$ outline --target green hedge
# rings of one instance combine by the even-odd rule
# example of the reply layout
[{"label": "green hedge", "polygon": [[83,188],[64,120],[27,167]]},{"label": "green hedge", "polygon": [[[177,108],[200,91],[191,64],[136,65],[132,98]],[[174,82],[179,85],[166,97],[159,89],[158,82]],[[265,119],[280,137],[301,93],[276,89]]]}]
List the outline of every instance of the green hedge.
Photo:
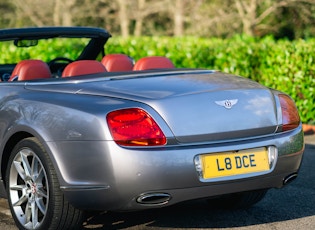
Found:
[{"label": "green hedge", "polygon": [[299,110],[303,123],[308,123],[315,124],[315,40],[303,41],[305,40],[292,41],[276,41],[271,38],[266,38],[259,40],[247,37],[235,37],[231,39],[208,39],[194,38],[142,37],[125,39],[119,38],[111,38],[107,44],[106,49],[106,53],[124,53],[129,55],[136,60],[144,56],[157,55],[166,56],[170,58],[177,67],[185,67],[214,69],[246,77],[259,82],[264,85],[284,92],[290,95],[295,101]]},{"label": "green hedge", "polygon": [[76,38],[70,39],[71,38],[64,39],[59,38],[55,39],[50,39],[46,41],[41,41],[40,39],[36,46],[26,47],[18,47],[14,46],[12,41],[4,41],[0,42],[0,64],[12,63],[16,63],[20,60],[29,59],[40,59],[47,62],[53,58],[63,56],[61,57],[66,57],[72,59],[76,58],[87,44],[90,39],[74,39]]},{"label": "green hedge", "polygon": [[[276,41],[270,38],[266,38],[259,40],[249,37],[236,37],[229,39],[206,39],[191,37],[176,38],[166,37],[142,37],[138,38],[111,38],[106,45],[106,53],[124,53],[132,57],[136,60],[144,56],[159,55],[169,57],[177,67],[185,67],[214,69],[250,78],[268,87],[274,88],[287,93],[295,100],[301,116],[303,123],[308,123],[315,124],[315,40],[282,41]],[[46,61],[50,59],[54,54],[56,50],[62,50],[65,57],[74,58],[77,51],[81,49],[84,43],[80,42],[78,44],[53,42],[42,46],[36,47],[42,59]],[[29,50],[17,49],[13,45],[9,47],[0,45],[0,63],[9,62],[14,63],[19,57],[28,58],[32,58],[33,53],[29,56]],[[12,56],[8,55],[8,49],[18,55]]]}]

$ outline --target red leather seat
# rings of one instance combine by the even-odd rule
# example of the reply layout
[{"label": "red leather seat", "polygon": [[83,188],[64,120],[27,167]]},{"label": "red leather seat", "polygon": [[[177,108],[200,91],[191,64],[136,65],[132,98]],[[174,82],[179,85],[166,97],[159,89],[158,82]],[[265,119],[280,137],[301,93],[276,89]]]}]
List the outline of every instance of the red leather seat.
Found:
[{"label": "red leather seat", "polygon": [[104,56],[101,62],[104,65],[108,72],[113,72],[128,71],[132,71],[133,69],[134,64],[132,59],[128,56],[124,54],[106,54],[108,55]]},{"label": "red leather seat", "polygon": [[107,72],[106,68],[104,66],[101,62],[94,60],[80,60],[71,63],[67,65],[62,74],[62,77],[70,77],[83,75],[100,73]]},{"label": "red leather seat", "polygon": [[48,64],[40,60],[23,60],[17,64],[14,69],[9,79],[9,81],[16,81],[40,79],[50,78],[51,77],[51,73]]},{"label": "red leather seat", "polygon": [[174,64],[171,61],[171,60],[165,57],[157,56],[152,56],[148,57],[144,57],[138,60],[135,64],[133,70],[145,70],[154,69],[171,68],[175,68]]}]

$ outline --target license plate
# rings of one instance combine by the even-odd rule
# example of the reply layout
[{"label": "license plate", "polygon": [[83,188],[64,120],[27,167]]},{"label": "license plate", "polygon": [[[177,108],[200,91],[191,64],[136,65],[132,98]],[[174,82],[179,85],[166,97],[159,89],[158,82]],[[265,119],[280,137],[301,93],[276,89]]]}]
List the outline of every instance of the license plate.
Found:
[{"label": "license plate", "polygon": [[240,175],[260,172],[267,171],[270,169],[268,157],[268,152],[267,148],[254,148],[256,149],[251,149],[232,152],[228,152],[215,154],[211,154],[201,155],[201,162],[203,170],[203,179],[210,179],[222,177]]}]

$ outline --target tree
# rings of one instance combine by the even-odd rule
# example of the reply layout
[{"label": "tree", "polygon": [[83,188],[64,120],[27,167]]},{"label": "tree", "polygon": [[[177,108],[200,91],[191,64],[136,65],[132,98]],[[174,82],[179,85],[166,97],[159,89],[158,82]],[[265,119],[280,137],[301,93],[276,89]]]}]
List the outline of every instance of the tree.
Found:
[{"label": "tree", "polygon": [[128,16],[128,1],[122,0],[116,0],[117,4],[118,4],[119,12],[119,22],[121,31],[121,35],[124,37],[128,37],[129,35],[129,24],[130,20]]},{"label": "tree", "polygon": [[174,14],[174,35],[177,36],[183,36],[184,34],[184,5],[185,1],[183,0],[175,0],[174,2],[174,6],[173,10]]},{"label": "tree", "polygon": [[13,27],[15,22],[14,23],[14,18],[11,16],[14,15],[15,8],[13,4],[12,3],[7,1],[8,0],[0,0],[0,16],[1,14],[0,21],[0,27],[5,27],[5,26],[9,27]]},{"label": "tree", "polygon": [[[132,33],[136,36],[140,36],[144,34],[149,35],[156,34],[155,31],[157,29],[156,25],[162,25],[161,21],[165,22],[165,13],[168,11],[169,7],[169,1],[165,0],[136,0],[136,3],[132,5],[136,7],[131,7],[130,12],[131,20],[134,21],[134,33]],[[150,33],[144,33],[144,31],[150,31]]]},{"label": "tree", "polygon": [[132,34],[136,36],[147,35],[162,35],[181,36],[190,35],[210,37],[214,36],[221,37],[228,37],[237,34],[245,34],[258,37],[271,34],[277,37],[283,37],[296,38],[315,35],[315,0],[199,0],[82,0],[13,0],[9,1],[0,0],[0,11],[2,16],[0,22],[0,27],[39,26],[46,26],[53,25],[68,26],[77,25],[105,27],[112,33],[126,37]]},{"label": "tree", "polygon": [[75,0],[66,0],[68,1],[60,0],[54,0],[55,2],[54,12],[53,17],[54,25],[65,26],[72,26],[73,24],[73,19],[71,9],[75,6],[76,2]]},{"label": "tree", "polygon": [[26,24],[34,26],[42,26],[51,24],[49,20],[50,17],[47,14],[49,13],[48,9],[52,9],[54,4],[39,0],[12,0],[12,3],[16,8],[17,21],[22,21]]},{"label": "tree", "polygon": [[34,26],[46,26],[50,25],[61,26],[73,26],[72,17],[72,13],[71,11],[76,3],[76,0],[69,0],[65,1],[61,0],[54,0],[50,1],[40,0],[12,0],[12,6],[14,4],[17,17],[16,21],[23,21],[23,25]]},{"label": "tree", "polygon": [[[280,0],[276,1],[268,0],[235,0],[235,6],[240,19],[242,23],[242,32],[247,35],[254,36],[256,32],[268,29],[270,34],[270,28],[278,24],[278,20],[271,21],[267,19],[271,18],[275,19],[277,14],[281,13],[281,10],[286,9],[290,9],[292,14],[293,13],[300,18],[307,17],[312,17],[310,10],[310,5],[315,4],[315,0]],[[298,8],[300,10],[294,10]]]},{"label": "tree", "polygon": [[135,24],[134,35],[137,36],[141,36],[142,34],[143,23],[144,19],[144,15],[141,13],[144,11],[145,7],[146,0],[137,0],[137,12],[138,12],[135,16]]}]

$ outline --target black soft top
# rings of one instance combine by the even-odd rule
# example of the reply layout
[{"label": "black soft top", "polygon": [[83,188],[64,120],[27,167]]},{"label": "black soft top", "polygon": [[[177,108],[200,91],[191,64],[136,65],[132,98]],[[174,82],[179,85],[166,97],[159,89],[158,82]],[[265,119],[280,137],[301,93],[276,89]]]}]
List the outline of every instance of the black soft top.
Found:
[{"label": "black soft top", "polygon": [[89,38],[94,38],[104,40],[106,41],[111,35],[105,29],[92,27],[31,27],[27,28],[23,28],[1,29],[0,32],[0,40],[5,41],[5,40],[28,39],[41,39],[59,37],[69,37],[78,38],[82,37]]}]

